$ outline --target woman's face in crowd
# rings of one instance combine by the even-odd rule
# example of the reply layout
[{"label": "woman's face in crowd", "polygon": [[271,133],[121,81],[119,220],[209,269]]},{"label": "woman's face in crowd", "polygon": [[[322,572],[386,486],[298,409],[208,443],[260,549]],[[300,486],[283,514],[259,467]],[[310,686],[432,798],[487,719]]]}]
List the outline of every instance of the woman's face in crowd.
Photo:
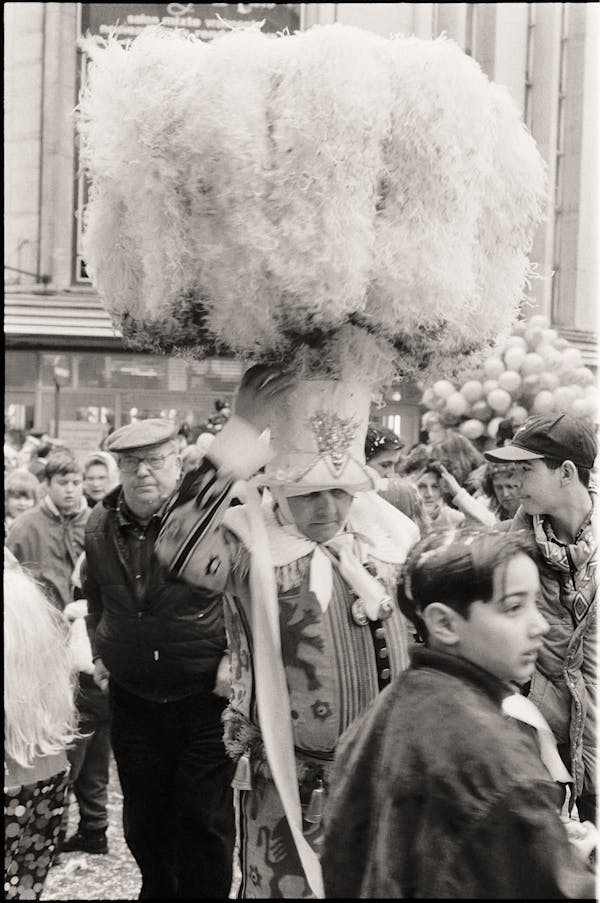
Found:
[{"label": "woman's face in crowd", "polygon": [[34,506],[35,501],[32,497],[25,494],[21,494],[17,495],[9,495],[6,500],[6,513],[9,518],[13,519],[25,511],[30,509]]},{"label": "woman's face in crowd", "polygon": [[519,493],[520,495],[521,482],[516,472],[507,472],[495,474],[492,479],[493,488],[499,505],[511,519],[515,515],[520,503]]},{"label": "woman's face in crowd", "polygon": [[416,485],[423,502],[424,507],[431,518],[435,518],[439,512],[442,501],[442,495],[439,478],[434,473],[425,472],[418,480]]},{"label": "woman's face in crowd", "polygon": [[387,478],[394,476],[396,472],[396,466],[400,460],[401,452],[399,449],[395,451],[383,451],[375,455],[368,461],[368,465],[376,470],[382,477]]},{"label": "woman's face in crowd", "polygon": [[340,489],[332,489],[307,494],[289,497],[287,502],[295,523],[299,530],[309,539],[315,542],[323,543],[334,537],[342,528],[346,522],[353,499],[350,494]]},{"label": "woman's face in crowd", "polygon": [[89,466],[86,472],[84,482],[84,489],[87,495],[95,501],[100,501],[106,495],[108,484],[108,468],[98,462]]}]

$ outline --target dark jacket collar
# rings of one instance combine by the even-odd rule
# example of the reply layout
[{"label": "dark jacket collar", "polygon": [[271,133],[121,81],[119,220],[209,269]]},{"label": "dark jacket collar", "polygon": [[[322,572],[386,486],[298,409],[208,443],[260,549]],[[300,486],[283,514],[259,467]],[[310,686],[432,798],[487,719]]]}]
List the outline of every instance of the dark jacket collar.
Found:
[{"label": "dark jacket collar", "polygon": [[471,683],[484,692],[499,706],[504,698],[513,694],[515,690],[508,684],[477,665],[461,657],[432,650],[424,646],[415,646],[410,650],[411,668],[416,670],[426,668],[437,670]]},{"label": "dark jacket collar", "polygon": [[[121,526],[133,524],[139,525],[138,519],[128,506],[125,500],[121,485],[118,485],[106,495],[102,501],[103,506],[109,510],[114,510],[117,514]],[[152,516],[151,521],[155,518],[161,519],[167,503],[166,500]]]}]

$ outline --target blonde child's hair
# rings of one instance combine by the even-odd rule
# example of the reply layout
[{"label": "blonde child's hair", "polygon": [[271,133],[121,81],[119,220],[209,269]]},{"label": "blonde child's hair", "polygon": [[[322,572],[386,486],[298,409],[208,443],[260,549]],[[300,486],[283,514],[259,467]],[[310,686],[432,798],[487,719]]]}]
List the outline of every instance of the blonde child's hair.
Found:
[{"label": "blonde child's hair", "polygon": [[5,561],[4,576],[4,682],[5,754],[24,767],[30,766],[37,756],[54,754],[62,750],[77,736],[77,718],[74,700],[76,678],[68,646],[68,625],[61,613],[50,604],[38,584],[22,568],[7,566]]}]

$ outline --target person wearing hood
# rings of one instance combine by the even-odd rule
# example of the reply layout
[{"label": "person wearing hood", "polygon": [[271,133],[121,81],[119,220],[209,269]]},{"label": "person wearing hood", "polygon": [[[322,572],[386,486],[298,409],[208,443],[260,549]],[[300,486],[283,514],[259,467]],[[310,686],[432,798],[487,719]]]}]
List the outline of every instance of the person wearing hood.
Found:
[{"label": "person wearing hood", "polygon": [[114,456],[104,451],[95,451],[86,457],[83,463],[83,484],[84,494],[89,508],[91,509],[107,495],[118,483],[118,469]]}]

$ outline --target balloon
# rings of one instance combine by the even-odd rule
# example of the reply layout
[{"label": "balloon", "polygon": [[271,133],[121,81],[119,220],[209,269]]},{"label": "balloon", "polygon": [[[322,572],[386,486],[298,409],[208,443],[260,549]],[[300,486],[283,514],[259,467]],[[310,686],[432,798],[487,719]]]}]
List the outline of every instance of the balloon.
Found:
[{"label": "balloon", "polygon": [[527,343],[523,336],[517,335],[510,335],[506,340],[504,344],[504,349],[507,350],[510,348],[515,347],[521,348],[525,353],[527,350]]},{"label": "balloon", "polygon": [[556,340],[558,338],[558,334],[556,330],[551,328],[543,329],[543,342],[552,345]]},{"label": "balloon", "polygon": [[565,338],[559,337],[554,343],[554,347],[562,351],[570,347],[568,342]]},{"label": "balloon", "polygon": [[595,383],[595,378],[593,372],[589,368],[585,366],[581,366],[575,370],[576,382],[583,386],[591,385]]},{"label": "balloon", "polygon": [[447,413],[456,417],[460,417],[467,413],[469,406],[467,401],[463,394],[459,392],[455,392],[446,399],[446,411]]},{"label": "balloon", "polygon": [[537,327],[543,330],[550,328],[550,323],[549,318],[545,315],[533,315],[529,320],[529,327]]},{"label": "balloon", "polygon": [[513,405],[509,410],[506,415],[506,417],[511,419],[516,425],[520,425],[526,421],[529,415],[526,408],[522,406],[518,405]]},{"label": "balloon", "polygon": [[582,401],[585,405],[586,416],[591,419],[597,421],[600,411],[600,396],[588,395],[580,399],[576,399],[576,401]]},{"label": "balloon", "polygon": [[498,427],[500,423],[504,418],[500,417],[494,417],[489,423],[487,429],[488,434],[492,439],[496,438]]},{"label": "balloon", "polygon": [[498,381],[494,379],[489,379],[483,382],[483,387],[484,395],[487,397],[488,394],[499,387]]},{"label": "balloon", "polygon": [[438,398],[435,394],[432,388],[427,388],[424,392],[422,398],[422,403],[431,410],[434,410]]},{"label": "balloon", "polygon": [[483,364],[485,374],[488,378],[495,379],[504,371],[504,366],[502,360],[498,357],[490,357]]},{"label": "balloon", "polygon": [[513,370],[507,370],[499,376],[498,381],[499,387],[514,395],[520,387],[522,380],[520,374]]},{"label": "balloon", "polygon": [[562,363],[562,353],[553,346],[551,345],[540,345],[536,351],[542,358],[544,360],[546,368],[552,370],[560,367]]},{"label": "balloon", "polygon": [[540,373],[545,369],[544,360],[540,355],[534,352],[527,353],[520,369],[522,374],[527,375],[535,373]]},{"label": "balloon", "polygon": [[534,373],[526,376],[523,379],[521,388],[524,395],[530,396],[534,394],[538,391],[540,384],[541,374]]},{"label": "balloon", "polygon": [[483,423],[477,419],[469,419],[460,424],[459,428],[459,432],[470,440],[474,440],[483,435],[485,431],[485,427]]},{"label": "balloon", "polygon": [[561,385],[569,385],[573,384],[578,383],[577,373],[577,369],[565,369],[559,371],[559,379]]},{"label": "balloon", "polygon": [[558,374],[551,372],[546,371],[540,375],[539,382],[539,388],[549,390],[551,391],[558,387],[560,381]]},{"label": "balloon", "polygon": [[582,356],[580,350],[574,347],[567,347],[562,353],[562,365],[563,369],[575,369],[582,366]]},{"label": "balloon", "polygon": [[598,388],[594,385],[589,385],[584,388],[584,396],[588,397],[589,396],[595,397],[598,396],[600,397],[600,392]]},{"label": "balloon", "polygon": [[448,380],[442,379],[435,382],[433,386],[433,390],[436,395],[441,398],[447,398],[451,395],[456,392],[455,386]]},{"label": "balloon", "polygon": [[588,399],[584,398],[578,398],[573,401],[571,408],[571,412],[574,416],[579,417],[588,417],[588,405],[587,403]]},{"label": "balloon", "polygon": [[474,403],[471,410],[473,417],[481,421],[485,422],[489,421],[492,415],[492,410],[484,400],[481,400]]},{"label": "balloon", "polygon": [[554,396],[552,392],[546,389],[542,389],[535,397],[532,407],[532,412],[536,414],[545,414],[553,410],[555,403]]},{"label": "balloon", "polygon": [[583,387],[576,383],[572,383],[567,386],[573,394],[574,399],[580,398],[584,397]]},{"label": "balloon", "polygon": [[483,388],[481,382],[477,380],[467,380],[459,391],[469,403],[478,402],[483,396]]},{"label": "balloon", "polygon": [[534,349],[538,346],[543,343],[544,338],[544,334],[542,328],[530,326],[525,333],[525,337],[530,348]]},{"label": "balloon", "polygon": [[504,415],[511,405],[512,399],[508,392],[498,387],[488,394],[487,399],[489,406],[496,412]]},{"label": "balloon", "polygon": [[569,411],[572,404],[576,397],[576,393],[572,391],[572,386],[560,386],[553,392],[556,407],[558,410]]},{"label": "balloon", "polygon": [[505,351],[504,356],[504,361],[507,369],[514,371],[520,368],[527,354],[526,349],[519,346],[512,346]]}]

